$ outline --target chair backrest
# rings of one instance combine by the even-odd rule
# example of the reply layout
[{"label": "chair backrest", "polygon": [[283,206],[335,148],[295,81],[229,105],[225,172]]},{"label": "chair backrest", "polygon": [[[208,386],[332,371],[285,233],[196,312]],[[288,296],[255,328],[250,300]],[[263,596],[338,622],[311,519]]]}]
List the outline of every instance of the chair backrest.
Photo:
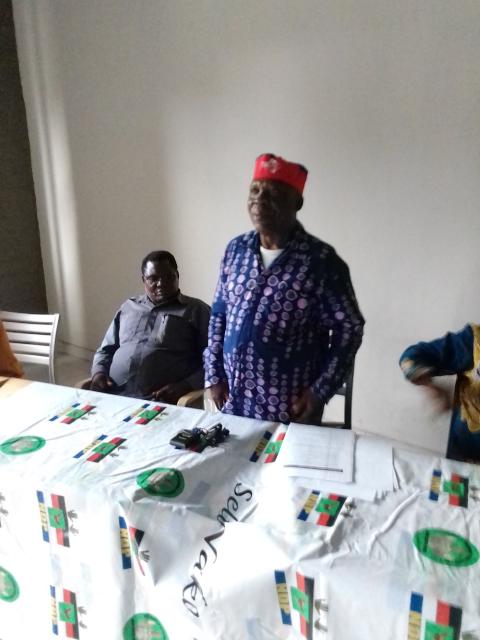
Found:
[{"label": "chair backrest", "polygon": [[44,365],[48,367],[49,381],[55,383],[54,367],[55,345],[59,314],[32,314],[6,311],[0,310],[0,317],[7,333],[12,351],[20,362]]},{"label": "chair backrest", "polygon": [[352,425],[352,403],[353,389],[354,365],[353,365],[343,384],[336,393],[335,395],[344,397],[344,417],[343,421],[326,421],[322,420],[321,424],[324,426],[336,427],[346,429],[351,429]]}]

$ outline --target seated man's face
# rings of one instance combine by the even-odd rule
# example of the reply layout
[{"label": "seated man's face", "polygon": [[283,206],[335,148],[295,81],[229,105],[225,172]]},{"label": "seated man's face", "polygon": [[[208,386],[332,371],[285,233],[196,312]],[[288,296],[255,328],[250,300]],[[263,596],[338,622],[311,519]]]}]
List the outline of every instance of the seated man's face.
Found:
[{"label": "seated man's face", "polygon": [[168,261],[164,260],[159,262],[155,262],[147,261],[142,278],[145,289],[145,293],[154,304],[160,303],[176,296],[179,289],[179,277],[178,273]]}]

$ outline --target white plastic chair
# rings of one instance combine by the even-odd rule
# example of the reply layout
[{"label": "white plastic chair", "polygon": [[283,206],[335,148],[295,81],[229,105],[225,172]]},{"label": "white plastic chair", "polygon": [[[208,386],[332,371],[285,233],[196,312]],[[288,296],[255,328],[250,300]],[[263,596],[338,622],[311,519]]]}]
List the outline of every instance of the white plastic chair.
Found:
[{"label": "white plastic chair", "polygon": [[0,310],[0,316],[6,331],[13,352],[21,363],[45,365],[48,369],[48,378],[50,383],[55,384],[54,366],[56,334],[60,314],[32,314],[16,312],[11,312]]}]

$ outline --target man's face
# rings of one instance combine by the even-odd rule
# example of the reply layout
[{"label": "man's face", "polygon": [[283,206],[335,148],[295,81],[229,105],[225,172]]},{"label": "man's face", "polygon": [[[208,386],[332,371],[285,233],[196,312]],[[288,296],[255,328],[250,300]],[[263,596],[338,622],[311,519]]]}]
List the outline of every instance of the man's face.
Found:
[{"label": "man's face", "polygon": [[142,278],[144,285],[146,294],[153,303],[157,304],[175,296],[178,292],[179,288],[179,277],[178,273],[168,261],[164,260],[158,262],[147,261]]},{"label": "man's face", "polygon": [[276,233],[289,230],[295,223],[297,210],[301,208],[301,197],[295,189],[282,182],[269,180],[253,180],[250,186],[247,207],[255,230],[261,233]]}]

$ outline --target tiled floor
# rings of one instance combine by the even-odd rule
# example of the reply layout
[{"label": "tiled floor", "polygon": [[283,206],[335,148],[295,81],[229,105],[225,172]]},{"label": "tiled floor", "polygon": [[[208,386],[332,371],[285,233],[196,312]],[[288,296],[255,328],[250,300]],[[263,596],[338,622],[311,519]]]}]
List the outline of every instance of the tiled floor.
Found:
[{"label": "tiled floor", "polygon": [[[91,362],[69,355],[62,353],[57,353],[55,359],[55,373],[56,383],[65,386],[74,386],[82,380],[89,377]],[[23,364],[24,376],[27,379],[39,381],[48,382],[48,369],[44,366],[28,364]]]},{"label": "tiled floor", "polygon": [[62,353],[57,355],[55,366],[56,368],[56,380],[58,384],[69,386],[75,386],[80,381],[89,377],[91,362]]}]

